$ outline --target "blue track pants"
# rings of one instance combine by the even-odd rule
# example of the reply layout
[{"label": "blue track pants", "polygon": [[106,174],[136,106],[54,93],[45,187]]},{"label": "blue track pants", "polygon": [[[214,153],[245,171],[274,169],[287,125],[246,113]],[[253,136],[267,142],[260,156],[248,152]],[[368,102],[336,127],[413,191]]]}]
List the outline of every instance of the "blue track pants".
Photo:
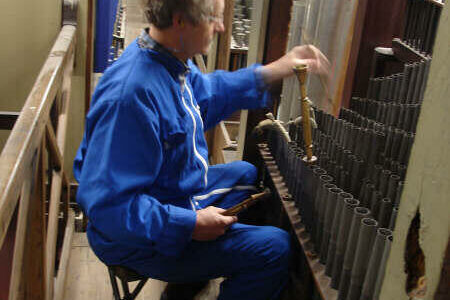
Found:
[{"label": "blue track pants", "polygon": [[[207,242],[191,241],[181,255],[177,257],[169,257],[159,253],[148,253],[139,249],[127,262],[127,266],[146,276],[170,282],[180,282],[201,281],[225,276],[225,281],[221,284],[219,300],[260,300],[276,299],[287,282],[290,247],[290,237],[285,231],[271,226],[253,226],[236,223],[230,227],[227,232],[216,240]],[[237,185],[242,187],[253,185],[256,179],[256,169],[250,164],[243,162],[236,162],[231,164],[212,166],[209,173],[208,181],[211,186],[201,196],[198,201],[203,208],[209,205],[227,208],[243,200],[251,194],[251,189],[235,188]]]}]

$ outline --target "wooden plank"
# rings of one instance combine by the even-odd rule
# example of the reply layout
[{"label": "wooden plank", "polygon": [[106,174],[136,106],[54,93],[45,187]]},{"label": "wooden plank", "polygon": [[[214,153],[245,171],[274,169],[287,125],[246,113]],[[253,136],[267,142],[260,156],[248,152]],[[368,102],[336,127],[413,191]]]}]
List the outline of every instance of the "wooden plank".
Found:
[{"label": "wooden plank", "polygon": [[22,283],[24,253],[25,247],[25,237],[27,236],[29,207],[32,185],[31,183],[34,178],[33,174],[36,174],[37,159],[35,159],[26,178],[24,180],[21,191],[19,207],[18,217],[14,250],[13,265],[11,273],[11,280],[9,288],[9,300],[24,299],[23,281]]},{"label": "wooden plank", "polygon": [[61,31],[26,101],[22,111],[9,137],[0,157],[0,245],[2,245],[4,237],[16,205],[25,173],[24,172],[25,166],[30,165],[36,148],[38,147],[45,129],[45,125],[48,118],[49,112],[61,83],[63,67],[74,47],[74,40],[76,28],[72,26],[64,26]]},{"label": "wooden plank", "polygon": [[211,149],[210,153],[211,155],[210,160],[211,164],[221,164],[225,163],[225,158],[224,158],[222,150],[225,144],[225,140],[222,133],[221,126],[219,125],[214,128],[213,142],[213,146]]},{"label": "wooden plank", "polygon": [[[346,41],[343,57],[343,62],[338,79],[338,85],[334,95],[333,96],[333,109],[332,113],[335,117],[339,114],[340,108],[344,100],[346,84],[347,86],[347,93],[350,94],[351,88],[353,81],[353,75],[355,71],[355,61],[359,48],[362,30],[361,23],[362,25],[367,6],[368,0],[357,1],[353,10],[352,19]],[[351,53],[355,56],[352,58]]]},{"label": "wooden plank", "polygon": [[[60,170],[52,170],[53,174],[52,178],[49,204],[48,221],[46,247],[47,262],[46,267],[47,273],[47,300],[53,299],[53,287],[54,279],[56,245],[58,233],[58,219],[60,211],[60,204],[61,200],[65,202],[65,206],[64,216],[67,222],[69,205],[67,200],[71,198],[69,188],[66,199],[61,199],[61,193],[64,181],[66,188],[69,184],[64,168],[64,162],[65,140],[67,129],[67,120],[70,104],[71,86],[74,57],[74,52],[68,61],[65,69],[64,78],[62,86],[62,91],[60,115],[58,117],[58,130],[56,138],[50,122],[47,124],[47,131],[51,137],[51,142],[53,150],[53,154],[59,156],[60,166]],[[60,263],[65,263],[61,258]]]},{"label": "wooden plank", "polygon": [[58,147],[56,138],[54,130],[52,124],[51,126],[51,122],[47,122],[46,127],[46,137],[49,143],[48,142],[49,150],[51,155],[50,156],[51,159],[54,164],[55,170],[57,170],[58,171],[62,169],[63,165],[63,160],[62,155]]},{"label": "wooden plank", "polygon": [[45,197],[45,179],[45,144],[42,143],[39,158],[38,169],[34,178],[31,202],[30,200],[28,227],[26,236],[23,265],[24,274],[20,277],[23,284],[24,290],[23,298],[16,299],[33,299],[40,300],[45,299],[46,295],[45,256]]},{"label": "wooden plank", "polygon": [[[302,223],[298,210],[293,201],[288,201],[282,200],[288,191],[279,175],[277,179],[274,174],[279,173],[278,168],[274,162],[274,161],[267,158],[270,152],[266,144],[259,144],[258,147],[259,153],[262,158],[266,168],[267,174],[268,173],[285,212],[288,217],[291,226],[295,233],[296,238],[302,249],[316,286],[322,300],[336,300],[339,292],[331,287],[331,278],[325,275],[325,266],[319,262],[317,254],[313,251],[314,247],[310,239],[309,234]],[[270,170],[267,166],[270,161],[271,168]]]},{"label": "wooden plank", "polygon": [[222,150],[235,150],[236,146],[232,141],[230,138],[228,131],[225,125],[225,122],[221,121],[219,125],[224,141],[224,146],[223,144]]},{"label": "wooden plank", "polygon": [[355,20],[353,26],[353,34],[347,60],[347,69],[345,74],[345,78],[340,104],[338,110],[339,111],[341,106],[347,107],[351,97],[353,89],[353,85],[355,81],[355,77],[359,54],[361,46],[362,36],[365,20],[368,3],[368,0],[359,1],[359,5],[358,9],[356,13]]},{"label": "wooden plank", "polygon": [[18,112],[14,112],[0,111],[0,129],[5,130],[11,130],[13,127],[20,113]]},{"label": "wooden plank", "polygon": [[207,69],[206,71],[206,66],[202,55],[198,54],[197,53],[194,58],[197,65],[202,73],[206,73]]},{"label": "wooden plank", "polygon": [[91,86],[93,65],[92,61],[93,51],[93,36],[94,26],[93,22],[94,16],[94,0],[87,0],[87,25],[86,29],[87,33],[86,40],[86,50],[85,73],[85,92],[84,90],[85,96],[85,115],[87,115],[90,106],[91,92]]},{"label": "wooden plank", "polygon": [[[111,286],[106,266],[98,259],[90,248],[87,240],[86,233],[81,233],[75,232],[73,236],[72,248],[69,262],[67,278],[65,286],[64,300],[107,299],[113,299]],[[136,300],[159,300],[162,292],[166,286],[165,282],[159,281],[154,279],[150,279],[139,294]],[[204,300],[211,300],[216,298],[196,298]]]},{"label": "wooden plank", "polygon": [[217,59],[216,69],[228,70],[229,64],[231,43],[232,21],[233,20],[234,8],[235,0],[225,0],[224,17],[224,23],[225,31],[221,34],[219,36],[218,54]]},{"label": "wooden plank", "polygon": [[207,73],[213,72],[216,68],[217,59],[218,39],[218,35],[215,35],[210,48],[209,52],[207,56]]},{"label": "wooden plank", "polygon": [[74,229],[74,225],[75,215],[73,211],[70,211],[65,230],[61,256],[57,275],[55,285],[55,290],[54,297],[51,299],[58,300],[62,300],[64,295],[65,285],[66,280],[68,271],[67,273],[70,258],[70,254],[72,246],[72,241]]}]

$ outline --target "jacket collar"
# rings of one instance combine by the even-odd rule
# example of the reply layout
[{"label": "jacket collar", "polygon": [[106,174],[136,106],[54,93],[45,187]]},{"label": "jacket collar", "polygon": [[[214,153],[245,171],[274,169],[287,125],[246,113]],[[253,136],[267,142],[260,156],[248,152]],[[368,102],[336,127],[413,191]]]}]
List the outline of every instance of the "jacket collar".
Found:
[{"label": "jacket collar", "polygon": [[183,76],[190,72],[190,68],[187,64],[176,57],[166,48],[154,40],[149,34],[149,28],[144,28],[141,33],[137,40],[138,46],[142,49],[148,49],[150,54],[168,68],[168,70],[178,77]]}]

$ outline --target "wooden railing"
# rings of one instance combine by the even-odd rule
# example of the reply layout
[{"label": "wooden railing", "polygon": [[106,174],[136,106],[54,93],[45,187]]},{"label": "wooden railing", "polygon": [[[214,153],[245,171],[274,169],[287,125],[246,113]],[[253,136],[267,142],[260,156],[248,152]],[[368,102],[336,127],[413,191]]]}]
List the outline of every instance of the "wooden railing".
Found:
[{"label": "wooden railing", "polygon": [[0,157],[0,248],[3,254],[8,252],[8,246],[14,255],[10,267],[0,266],[0,273],[9,280],[8,299],[62,299],[65,277],[74,223],[74,213],[69,209],[70,184],[64,168],[64,150],[71,90],[71,78],[74,62],[77,9],[77,0],[64,0],[63,26],[47,59],[41,70],[20,114],[6,113],[0,119],[9,121],[4,123],[3,129],[9,129],[14,125]]}]

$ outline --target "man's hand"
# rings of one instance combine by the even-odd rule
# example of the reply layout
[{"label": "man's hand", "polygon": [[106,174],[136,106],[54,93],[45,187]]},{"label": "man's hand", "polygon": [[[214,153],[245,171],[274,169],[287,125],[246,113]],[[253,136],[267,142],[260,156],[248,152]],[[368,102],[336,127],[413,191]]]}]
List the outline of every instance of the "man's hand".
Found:
[{"label": "man's hand", "polygon": [[302,46],[296,46],[281,58],[265,66],[261,67],[261,73],[265,82],[269,84],[282,79],[291,75],[293,75],[293,67],[303,64],[307,65],[309,72],[317,74],[325,78],[329,78],[330,64],[328,60],[320,50],[311,45],[304,45]]},{"label": "man's hand", "polygon": [[220,236],[224,234],[228,227],[237,221],[237,217],[233,216],[224,216],[220,214],[226,210],[216,207],[210,206],[206,208],[197,211],[197,215],[196,224],[192,235],[192,239],[199,241],[208,241],[217,239]]}]

